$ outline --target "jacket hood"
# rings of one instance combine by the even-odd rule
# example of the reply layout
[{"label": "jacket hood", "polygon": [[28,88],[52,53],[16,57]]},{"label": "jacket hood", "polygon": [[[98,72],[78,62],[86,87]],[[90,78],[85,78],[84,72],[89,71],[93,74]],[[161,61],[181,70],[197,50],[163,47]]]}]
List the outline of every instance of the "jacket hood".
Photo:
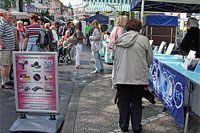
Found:
[{"label": "jacket hood", "polygon": [[122,35],[116,40],[115,45],[125,48],[132,47],[130,46],[134,45],[134,43],[136,40],[139,33],[135,31],[130,31],[128,32],[127,32]]}]

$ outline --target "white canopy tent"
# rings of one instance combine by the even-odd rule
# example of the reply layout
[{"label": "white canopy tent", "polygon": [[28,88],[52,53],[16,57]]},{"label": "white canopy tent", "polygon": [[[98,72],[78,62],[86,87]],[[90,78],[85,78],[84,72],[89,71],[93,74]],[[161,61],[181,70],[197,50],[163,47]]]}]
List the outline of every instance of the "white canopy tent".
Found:
[{"label": "white canopy tent", "polygon": [[3,12],[7,11],[1,8],[0,9],[0,13],[5,13]]},{"label": "white canopy tent", "polygon": [[13,11],[11,12],[13,16],[15,16],[17,20],[22,19],[28,19],[30,15],[29,14],[25,12]]},{"label": "white canopy tent", "polygon": [[128,4],[120,5],[122,4],[112,4],[112,8],[108,3],[97,3],[93,2],[95,3],[88,3],[88,4],[85,9],[86,9],[87,12],[94,12],[103,11],[101,12],[108,11],[114,11],[114,9],[115,7],[117,11],[130,11],[130,5]]}]

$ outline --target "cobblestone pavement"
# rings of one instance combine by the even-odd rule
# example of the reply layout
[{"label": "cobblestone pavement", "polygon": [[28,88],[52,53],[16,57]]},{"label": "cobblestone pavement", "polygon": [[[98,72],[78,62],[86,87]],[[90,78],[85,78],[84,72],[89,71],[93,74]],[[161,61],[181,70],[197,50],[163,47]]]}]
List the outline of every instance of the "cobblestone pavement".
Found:
[{"label": "cobblestone pavement", "polygon": [[[99,79],[92,82],[83,88],[79,98],[77,112],[75,120],[73,132],[76,133],[122,133],[118,126],[118,118],[119,118],[117,106],[113,102],[114,97],[115,93],[115,90],[111,88],[111,75],[107,75],[99,76]],[[143,97],[143,107],[144,105],[142,122],[143,128],[143,133],[179,133],[183,132],[183,128],[176,125],[172,117],[168,113],[162,112],[163,106],[161,102],[157,98],[156,101],[157,103],[154,105],[150,103],[145,99]],[[189,122],[189,128],[188,133],[200,133],[200,121],[199,117],[194,114],[191,114]],[[132,132],[130,125],[130,132]]]}]

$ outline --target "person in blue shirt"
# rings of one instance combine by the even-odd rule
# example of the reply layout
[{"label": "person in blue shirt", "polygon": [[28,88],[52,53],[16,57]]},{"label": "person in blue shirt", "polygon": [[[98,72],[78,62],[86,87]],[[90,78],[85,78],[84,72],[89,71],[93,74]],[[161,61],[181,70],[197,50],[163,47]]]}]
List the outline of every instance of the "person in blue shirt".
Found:
[{"label": "person in blue shirt", "polygon": [[114,20],[112,20],[111,19],[110,24],[109,28],[108,28],[106,33],[109,35],[110,35],[114,27]]}]

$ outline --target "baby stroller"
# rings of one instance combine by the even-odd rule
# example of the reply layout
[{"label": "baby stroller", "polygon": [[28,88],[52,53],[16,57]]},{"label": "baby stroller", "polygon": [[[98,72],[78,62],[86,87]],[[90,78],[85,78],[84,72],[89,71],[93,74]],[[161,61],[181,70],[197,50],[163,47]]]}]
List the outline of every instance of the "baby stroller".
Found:
[{"label": "baby stroller", "polygon": [[64,42],[63,46],[60,45],[58,49],[58,62],[60,63],[64,63],[68,64],[74,62],[75,60],[76,54],[76,50],[75,46],[71,43],[70,43],[69,39],[66,39]]}]

